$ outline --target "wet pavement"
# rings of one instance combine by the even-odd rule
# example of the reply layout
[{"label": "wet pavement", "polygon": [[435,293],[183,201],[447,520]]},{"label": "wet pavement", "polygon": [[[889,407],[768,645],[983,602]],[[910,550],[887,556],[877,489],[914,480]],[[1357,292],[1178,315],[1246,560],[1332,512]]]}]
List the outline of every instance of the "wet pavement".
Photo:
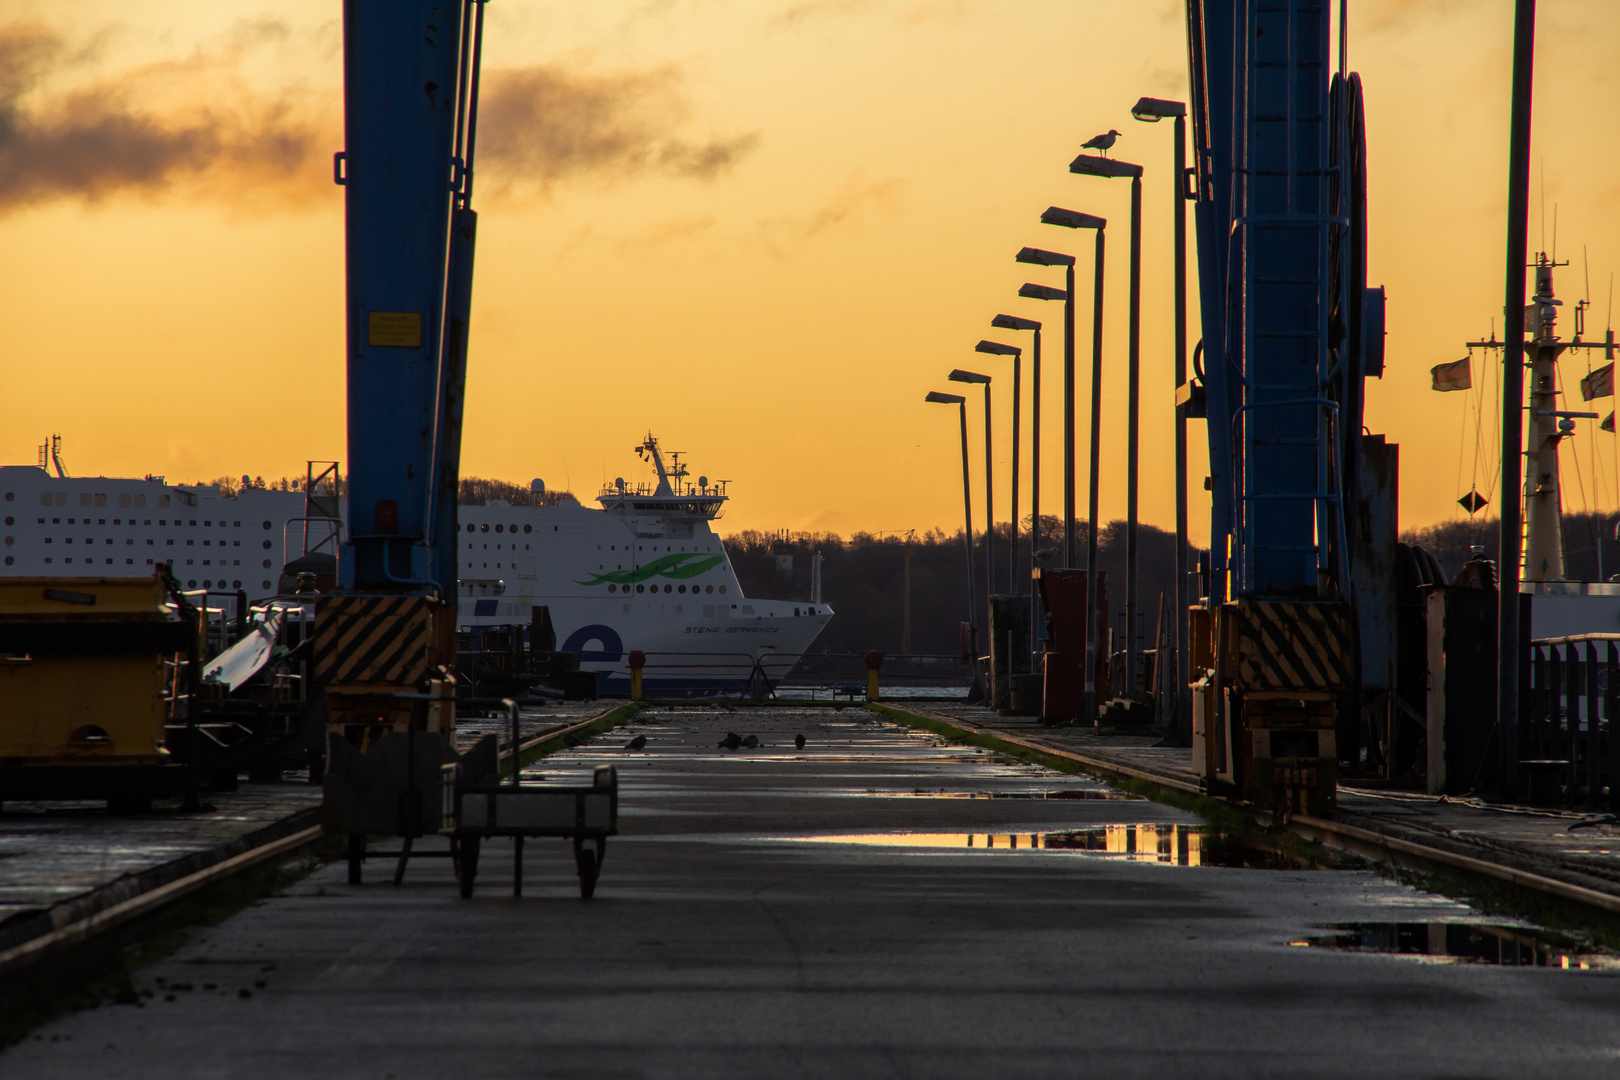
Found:
[{"label": "wet pavement", "polygon": [[[1340,782],[1335,821],[1412,842],[1521,869],[1620,896],[1620,823],[1614,815],[1594,808],[1576,809],[1493,804],[1475,798],[1431,796],[1419,791],[1376,789]],[[1197,785],[1189,748],[1163,747],[1157,734],[1102,733],[1082,726],[1043,727],[1035,717],[1002,716],[985,707],[953,702],[936,702],[918,705],[896,700],[897,707],[1014,736],[1038,744],[1093,757],[1160,776],[1181,784]]]},{"label": "wet pavement", "polygon": [[[1425,926],[1424,941],[1504,933],[1444,928],[1502,923],[1361,869],[1239,869],[1180,859],[1211,836],[1196,817],[1148,800],[1052,796],[1104,790],[1099,782],[1006,761],[850,710],[660,708],[580,748],[535,763],[531,777],[575,781],[603,762],[621,768],[621,835],[610,842],[595,900],[582,903],[564,842],[528,842],[524,898],[510,898],[510,845],[487,843],[474,900],[459,900],[445,859],[414,861],[401,889],[384,883],[391,861],[367,861],[368,884],[351,888],[339,863],[221,924],[136,975],[139,1001],[61,1017],[0,1055],[0,1075],[28,1077],[548,1077],[1615,1076],[1620,1068],[1620,981],[1601,967],[1439,963],[1310,940],[1362,934],[1348,925]],[[760,737],[762,747],[731,751],[715,746],[729,732]],[[622,748],[637,732],[649,737],[645,752]]]}]

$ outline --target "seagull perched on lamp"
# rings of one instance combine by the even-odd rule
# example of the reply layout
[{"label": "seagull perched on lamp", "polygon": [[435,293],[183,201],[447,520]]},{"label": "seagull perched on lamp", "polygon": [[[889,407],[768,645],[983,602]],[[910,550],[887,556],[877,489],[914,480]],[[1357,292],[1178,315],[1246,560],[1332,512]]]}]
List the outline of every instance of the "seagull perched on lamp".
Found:
[{"label": "seagull perched on lamp", "polygon": [[1107,151],[1111,149],[1117,139],[1122,134],[1118,131],[1111,129],[1107,132],[1096,136],[1082,144],[1082,149],[1094,149],[1100,151],[1104,157]]}]

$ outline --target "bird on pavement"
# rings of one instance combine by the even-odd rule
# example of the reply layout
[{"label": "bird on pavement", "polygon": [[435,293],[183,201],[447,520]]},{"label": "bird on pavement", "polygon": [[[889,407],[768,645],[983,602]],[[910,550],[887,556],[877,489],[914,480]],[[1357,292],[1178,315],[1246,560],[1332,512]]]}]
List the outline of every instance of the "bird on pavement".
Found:
[{"label": "bird on pavement", "polygon": [[742,746],[746,748],[756,748],[760,745],[760,741],[756,735],[749,735],[742,740]]},{"label": "bird on pavement", "polygon": [[726,735],[718,744],[719,747],[734,751],[742,745],[742,737],[732,731]]},{"label": "bird on pavement", "polygon": [[797,734],[795,737],[795,744],[796,748],[802,750],[806,744],[806,738],[801,734]]},{"label": "bird on pavement", "polygon": [[1116,130],[1111,129],[1107,132],[1096,136],[1082,144],[1082,149],[1095,149],[1101,151],[1105,157],[1107,152],[1112,147],[1117,139],[1122,133]]},{"label": "bird on pavement", "polygon": [[625,748],[630,750],[637,751],[644,749],[647,744],[647,738],[644,734],[636,736],[625,744]]}]

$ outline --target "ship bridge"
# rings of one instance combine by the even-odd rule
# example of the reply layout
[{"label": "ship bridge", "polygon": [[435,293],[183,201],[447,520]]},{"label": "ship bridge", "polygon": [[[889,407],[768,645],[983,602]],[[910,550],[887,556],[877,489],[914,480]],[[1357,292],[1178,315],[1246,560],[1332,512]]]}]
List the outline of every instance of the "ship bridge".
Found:
[{"label": "ship bridge", "polygon": [[672,451],[664,452],[650,432],[644,442],[634,449],[637,455],[652,465],[657,477],[656,481],[632,484],[619,477],[601,488],[597,498],[605,511],[621,515],[647,516],[681,520],[716,520],[722,515],[727,498],[727,480],[710,481],[705,475],[691,481],[687,466],[680,459],[683,451]]}]

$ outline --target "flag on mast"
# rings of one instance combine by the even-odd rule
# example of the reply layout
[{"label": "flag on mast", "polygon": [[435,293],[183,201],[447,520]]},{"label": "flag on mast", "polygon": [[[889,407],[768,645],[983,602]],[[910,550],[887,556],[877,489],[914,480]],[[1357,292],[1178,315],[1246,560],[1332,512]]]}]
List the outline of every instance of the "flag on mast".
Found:
[{"label": "flag on mast", "polygon": [[1600,429],[1614,434],[1615,431],[1615,413],[1611,412],[1608,417],[1603,420],[1600,425]]},{"label": "flag on mast", "polygon": [[1613,364],[1612,362],[1594,370],[1580,381],[1580,386],[1583,400],[1590,401],[1598,397],[1613,396],[1614,392]]},{"label": "flag on mast", "polygon": [[1466,357],[1459,360],[1434,366],[1431,370],[1433,390],[1443,392],[1466,390],[1472,389],[1470,357]]}]

